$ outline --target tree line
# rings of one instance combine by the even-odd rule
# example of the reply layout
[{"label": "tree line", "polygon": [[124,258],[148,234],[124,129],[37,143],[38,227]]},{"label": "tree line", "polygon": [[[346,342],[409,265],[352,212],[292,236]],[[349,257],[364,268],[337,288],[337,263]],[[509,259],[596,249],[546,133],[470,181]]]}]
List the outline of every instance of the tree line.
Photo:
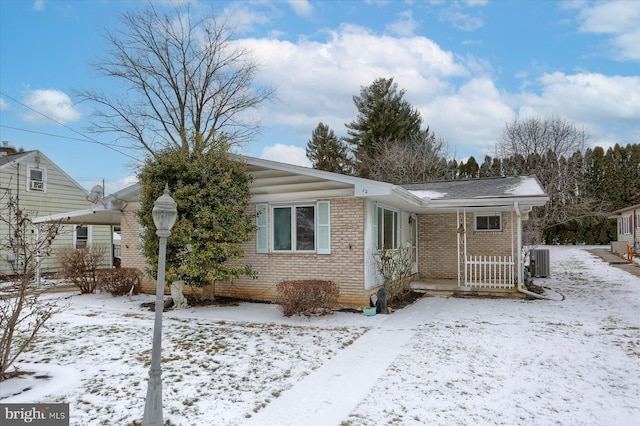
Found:
[{"label": "tree line", "polygon": [[348,136],[338,137],[330,127],[323,123],[318,124],[307,143],[306,153],[314,168],[398,184],[442,180],[487,178],[508,176],[535,175],[545,189],[550,199],[544,207],[535,208],[525,226],[525,237],[528,243],[567,244],[607,244],[616,238],[616,223],[608,218],[609,212],[640,202],[640,144],[616,145],[605,150],[601,147],[587,148],[589,136],[587,131],[558,116],[519,118],[507,123],[496,145],[496,156],[485,155],[481,163],[472,156],[462,162],[450,158],[447,144],[424,125],[419,112],[404,99],[405,91],[399,89],[392,79],[378,78],[369,86],[361,88],[360,94],[352,97],[358,113],[354,120],[345,124]]}]

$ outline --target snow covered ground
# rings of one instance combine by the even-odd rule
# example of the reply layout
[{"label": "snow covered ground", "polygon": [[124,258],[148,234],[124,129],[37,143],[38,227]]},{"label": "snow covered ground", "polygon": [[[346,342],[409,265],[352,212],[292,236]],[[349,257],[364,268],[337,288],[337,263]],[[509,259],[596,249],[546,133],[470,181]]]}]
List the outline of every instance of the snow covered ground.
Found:
[{"label": "snow covered ground", "polygon": [[[550,246],[551,277],[534,281],[564,296],[564,300],[525,300],[426,298],[391,315],[366,316],[347,312],[320,318],[283,318],[276,305],[246,303],[236,307],[202,307],[164,313],[162,357],[164,418],[173,425],[314,424],[322,425],[423,424],[527,424],[638,425],[640,417],[640,279],[613,267],[577,247]],[[69,307],[51,321],[49,329],[41,332],[39,344],[20,358],[19,368],[51,377],[47,380],[23,377],[0,383],[0,402],[70,403],[71,425],[131,425],[142,420],[150,360],[153,313],[139,306],[154,299],[148,296],[123,297],[53,294]]]}]

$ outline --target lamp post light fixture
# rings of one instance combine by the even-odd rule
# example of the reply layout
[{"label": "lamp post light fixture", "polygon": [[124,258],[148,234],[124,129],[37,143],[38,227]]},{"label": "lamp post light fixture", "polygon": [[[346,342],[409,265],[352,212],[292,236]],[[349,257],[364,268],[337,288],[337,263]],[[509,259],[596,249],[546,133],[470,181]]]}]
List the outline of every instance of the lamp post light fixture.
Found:
[{"label": "lamp post light fixture", "polygon": [[157,280],[155,310],[155,321],[154,326],[151,367],[149,373],[149,380],[143,420],[143,426],[160,426],[164,425],[162,408],[161,353],[162,315],[164,307],[163,297],[164,293],[166,250],[167,239],[171,234],[171,230],[177,218],[177,204],[169,195],[169,187],[165,185],[164,193],[155,201],[152,213],[154,223],[156,227],[156,234],[159,238],[159,246]]}]

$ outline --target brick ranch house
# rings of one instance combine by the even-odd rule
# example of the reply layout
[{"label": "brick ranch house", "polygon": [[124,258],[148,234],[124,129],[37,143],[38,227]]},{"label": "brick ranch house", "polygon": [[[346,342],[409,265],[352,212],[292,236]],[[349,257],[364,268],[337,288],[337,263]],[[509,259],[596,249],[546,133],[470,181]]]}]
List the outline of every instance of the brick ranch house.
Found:
[{"label": "brick ranch house", "polygon": [[[475,294],[495,291],[515,297],[527,292],[523,285],[522,250],[522,221],[527,219],[532,207],[544,205],[549,199],[536,177],[528,176],[434,182],[397,185],[250,157],[239,157],[254,178],[251,188],[252,194],[247,213],[256,216],[255,238],[244,246],[246,260],[258,273],[257,280],[246,277],[227,283],[216,283],[216,295],[273,301],[276,296],[276,285],[283,280],[321,279],[334,281],[339,287],[341,305],[357,307],[369,306],[370,297],[383,284],[375,266],[374,255],[379,247],[396,250],[402,247],[410,250],[413,276],[412,287],[425,291],[445,290]],[[57,219],[86,223],[110,223],[121,228],[121,266],[145,269],[145,261],[139,250],[136,210],[139,206],[139,185],[135,184],[109,196],[89,209],[38,219],[42,221]],[[155,293],[155,283],[147,279],[143,285],[143,292]]]}]

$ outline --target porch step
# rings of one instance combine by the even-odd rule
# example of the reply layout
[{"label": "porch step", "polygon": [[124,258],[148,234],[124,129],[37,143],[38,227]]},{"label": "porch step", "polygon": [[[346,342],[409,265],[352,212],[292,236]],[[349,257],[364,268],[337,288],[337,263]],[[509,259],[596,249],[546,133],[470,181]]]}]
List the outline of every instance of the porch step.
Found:
[{"label": "porch step", "polygon": [[457,280],[428,280],[420,279],[412,282],[411,287],[413,291],[424,293],[428,295],[450,297],[494,297],[517,298],[524,298],[525,295],[517,291],[516,289],[494,288],[458,287]]}]

